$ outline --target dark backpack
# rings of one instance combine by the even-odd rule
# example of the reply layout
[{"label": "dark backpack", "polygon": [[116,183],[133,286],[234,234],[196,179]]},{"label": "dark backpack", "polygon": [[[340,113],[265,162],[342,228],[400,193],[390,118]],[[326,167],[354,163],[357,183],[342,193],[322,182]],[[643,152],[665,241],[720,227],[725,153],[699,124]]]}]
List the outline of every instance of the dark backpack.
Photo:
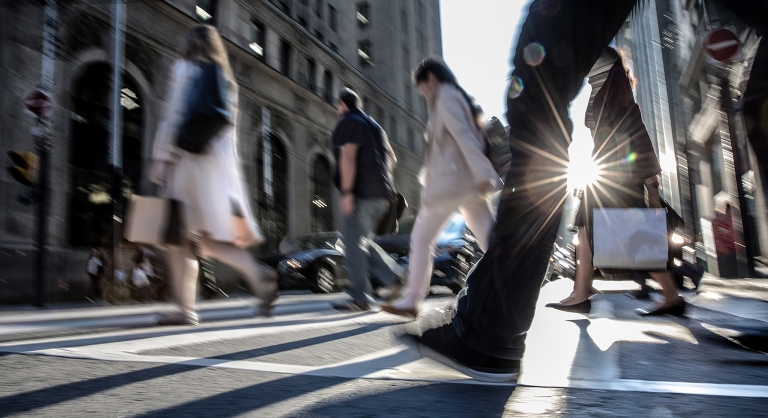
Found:
[{"label": "dark backpack", "polygon": [[229,91],[226,80],[222,73],[221,67],[214,63],[200,62],[196,64],[201,68],[199,76],[192,84],[187,96],[186,107],[177,139],[177,146],[186,151],[197,154],[203,153],[210,141],[226,126],[232,124],[232,113],[228,107]]}]

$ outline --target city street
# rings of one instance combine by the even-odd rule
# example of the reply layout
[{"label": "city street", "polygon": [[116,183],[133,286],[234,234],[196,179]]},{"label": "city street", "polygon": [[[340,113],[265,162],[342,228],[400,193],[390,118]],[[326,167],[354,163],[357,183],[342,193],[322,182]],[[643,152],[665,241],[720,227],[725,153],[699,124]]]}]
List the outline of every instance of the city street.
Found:
[{"label": "city street", "polygon": [[[50,325],[44,321],[23,327],[0,322],[0,368],[3,372],[0,387],[0,416],[188,416],[321,417],[351,416],[402,417],[427,416],[614,416],[651,417],[718,416],[765,416],[768,399],[768,355],[742,347],[727,338],[737,329],[765,330],[766,322],[694,306],[687,318],[640,318],[631,311],[644,303],[624,297],[622,290],[633,287],[625,282],[595,282],[602,291],[589,316],[559,312],[542,306],[569,293],[570,281],[559,280],[543,288],[518,384],[482,384],[427,359],[419,359],[394,337],[403,321],[384,313],[341,314],[331,309],[328,302],[344,296],[295,295],[284,298],[273,318],[243,318],[243,307],[230,307],[202,315],[210,319],[198,327],[153,327],[142,310],[136,317],[75,319]],[[428,300],[431,314],[452,303],[453,298],[439,297]],[[709,297],[724,306],[729,298],[722,295]]]}]

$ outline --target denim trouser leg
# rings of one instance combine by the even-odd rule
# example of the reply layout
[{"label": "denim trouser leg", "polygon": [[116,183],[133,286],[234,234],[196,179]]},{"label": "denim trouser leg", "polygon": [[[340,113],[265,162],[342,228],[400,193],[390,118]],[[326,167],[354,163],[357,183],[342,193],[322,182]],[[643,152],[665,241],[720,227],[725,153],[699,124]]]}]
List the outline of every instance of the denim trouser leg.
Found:
[{"label": "denim trouser leg", "polygon": [[350,294],[357,303],[363,306],[368,306],[371,302],[370,296],[373,290],[368,275],[370,264],[370,246],[374,245],[371,240],[373,236],[373,231],[389,205],[387,199],[356,199],[356,207],[354,212],[351,216],[342,218],[342,238],[345,248],[345,264],[351,286]]},{"label": "denim trouser leg", "polygon": [[465,343],[484,354],[507,359],[520,359],[523,353],[526,334],[531,325],[540,288],[555,237],[566,189],[565,173],[572,125],[568,117],[568,106],[583,84],[586,75],[627,17],[636,0],[573,0],[557,2],[534,0],[531,4],[515,50],[513,75],[521,80],[523,88],[519,95],[511,91],[507,101],[513,163],[508,173],[489,250],[468,278],[467,293],[459,302],[453,324],[456,331]]}]

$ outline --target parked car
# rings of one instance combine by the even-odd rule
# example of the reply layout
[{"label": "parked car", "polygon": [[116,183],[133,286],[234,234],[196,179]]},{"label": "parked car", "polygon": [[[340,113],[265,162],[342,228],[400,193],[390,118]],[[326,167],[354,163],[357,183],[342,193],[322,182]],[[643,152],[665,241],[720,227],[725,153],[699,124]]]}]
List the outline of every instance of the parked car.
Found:
[{"label": "parked car", "polygon": [[[465,286],[467,273],[481,257],[482,253],[477,244],[476,240],[467,227],[463,217],[457,213],[450,220],[437,239],[434,260],[433,273],[431,279],[431,285],[445,286],[456,294]],[[413,217],[402,222],[398,234],[393,236],[378,237],[374,240],[387,252],[397,259],[401,265],[407,266],[410,247],[410,236],[413,225]]]}]

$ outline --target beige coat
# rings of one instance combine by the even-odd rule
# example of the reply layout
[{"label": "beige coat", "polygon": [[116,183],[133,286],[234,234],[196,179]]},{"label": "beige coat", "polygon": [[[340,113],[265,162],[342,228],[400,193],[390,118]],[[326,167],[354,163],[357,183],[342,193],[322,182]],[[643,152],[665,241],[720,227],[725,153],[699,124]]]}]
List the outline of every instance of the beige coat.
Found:
[{"label": "beige coat", "polygon": [[482,131],[474,120],[470,107],[460,91],[451,84],[442,84],[429,111],[429,120],[426,135],[427,144],[424,167],[421,174],[421,181],[424,187],[422,194],[422,204],[433,205],[449,202],[455,202],[458,196],[464,194],[477,196],[487,194],[496,190],[500,184],[500,179],[492,164],[484,153],[486,144]]},{"label": "beige coat", "polygon": [[[257,244],[264,239],[255,223],[237,152],[235,126],[227,126],[213,139],[203,154],[188,153],[174,145],[185,107],[184,102],[190,83],[200,71],[199,67],[187,60],[179,60],[173,66],[168,97],[154,143],[153,160],[172,162],[167,178],[166,196],[182,202],[183,219],[187,230],[194,233],[207,234],[212,240],[245,246]],[[236,218],[233,214],[236,207],[240,208],[243,218]],[[231,109],[236,109],[237,98],[232,95]]]}]

